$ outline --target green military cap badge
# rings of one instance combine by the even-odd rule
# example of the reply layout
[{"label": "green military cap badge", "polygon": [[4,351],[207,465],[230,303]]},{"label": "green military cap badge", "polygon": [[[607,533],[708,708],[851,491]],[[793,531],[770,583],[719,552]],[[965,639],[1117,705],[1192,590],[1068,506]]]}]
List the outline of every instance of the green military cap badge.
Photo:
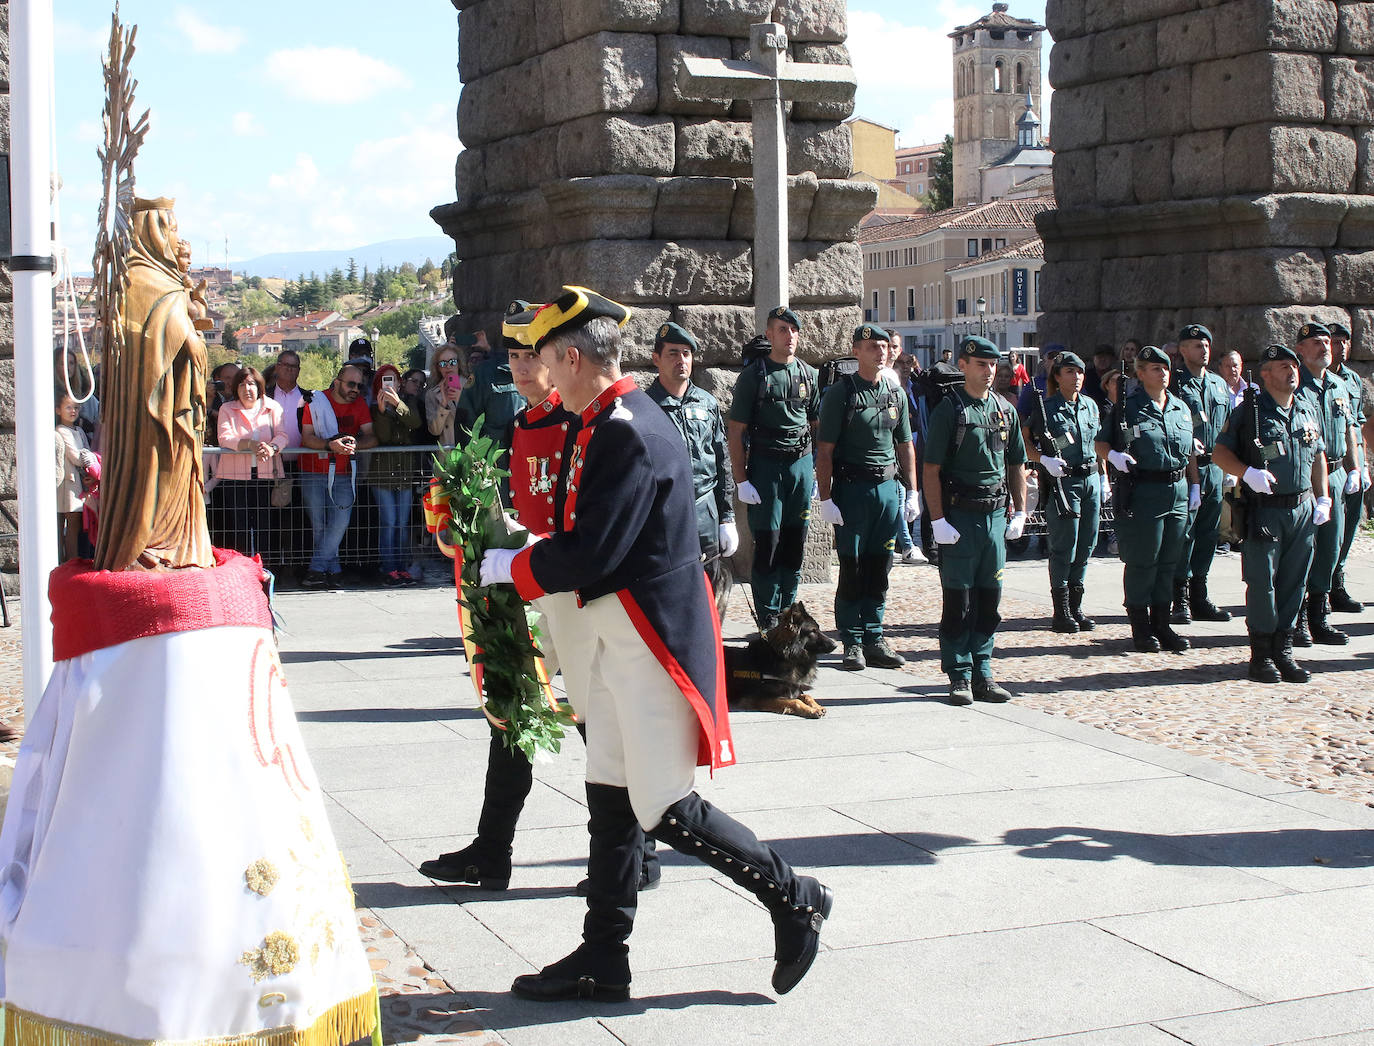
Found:
[{"label": "green military cap badge", "polygon": [[505,310],[505,315],[509,317],[518,315],[531,309],[531,303],[522,299],[515,299],[510,302]]},{"label": "green military cap badge", "polygon": [[1051,368],[1052,373],[1059,371],[1062,367],[1075,367],[1081,370],[1086,370],[1083,360],[1079,356],[1072,352],[1068,351],[1062,351],[1056,358]]},{"label": "green military cap badge", "polygon": [[876,327],[870,324],[863,324],[855,329],[852,339],[854,343],[869,340],[876,340],[886,342],[890,339],[887,331],[881,327]]},{"label": "green military cap badge", "polygon": [[1319,322],[1315,321],[1310,321],[1303,324],[1299,329],[1296,340],[1300,341],[1310,338],[1324,336],[1330,337],[1330,331],[1326,326]]},{"label": "green military cap badge", "polygon": [[796,313],[786,306],[779,305],[773,309],[768,314],[768,320],[776,319],[785,321],[800,331],[801,323]]},{"label": "green military cap badge", "polygon": [[1178,342],[1193,339],[1204,339],[1210,342],[1213,338],[1212,334],[1208,328],[1201,324],[1188,324],[1181,329],[1178,336]]},{"label": "green military cap badge", "polygon": [[1332,338],[1340,338],[1347,341],[1351,339],[1351,331],[1343,324],[1336,322],[1327,325],[1329,333]]},{"label": "green military cap badge", "polygon": [[659,327],[655,338],[654,347],[656,352],[663,344],[670,343],[688,346],[694,354],[698,348],[697,340],[684,328],[675,322],[666,322]]},{"label": "green military cap badge", "polygon": [[1260,354],[1261,363],[1273,362],[1275,361],[1290,362],[1296,365],[1300,365],[1300,360],[1297,354],[1290,348],[1277,344],[1270,344]]},{"label": "green military cap badge", "polygon": [[579,328],[598,318],[609,318],[622,328],[628,321],[632,312],[629,308],[584,287],[564,285],[564,294],[538,310],[530,325],[530,338],[536,350],[552,338]]},{"label": "green military cap badge", "polygon": [[1172,366],[1168,355],[1161,348],[1151,345],[1147,345],[1138,352],[1136,359],[1137,363],[1158,363],[1168,367]]},{"label": "green military cap badge", "polygon": [[995,344],[986,338],[975,336],[966,337],[961,343],[959,353],[960,358],[973,358],[1001,360],[1001,352]]}]

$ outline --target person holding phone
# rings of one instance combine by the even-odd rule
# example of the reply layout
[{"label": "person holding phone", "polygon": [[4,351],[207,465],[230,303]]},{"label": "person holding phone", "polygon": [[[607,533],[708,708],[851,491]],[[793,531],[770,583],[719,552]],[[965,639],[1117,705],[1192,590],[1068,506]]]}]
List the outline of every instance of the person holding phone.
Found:
[{"label": "person holding phone", "polygon": [[[379,558],[383,584],[389,587],[415,584],[415,579],[405,568],[409,545],[408,535],[415,476],[413,454],[402,451],[384,451],[373,455],[367,478],[379,516]],[[403,446],[414,442],[413,434],[420,424],[419,414],[408,405],[400,392],[400,370],[391,364],[382,364],[373,380],[373,404],[371,408],[373,431],[379,446]]]},{"label": "person holding phone", "polygon": [[424,398],[425,414],[429,431],[445,447],[455,447],[455,421],[458,402],[465,383],[459,350],[455,344],[449,342],[439,347],[435,352],[429,385]]}]

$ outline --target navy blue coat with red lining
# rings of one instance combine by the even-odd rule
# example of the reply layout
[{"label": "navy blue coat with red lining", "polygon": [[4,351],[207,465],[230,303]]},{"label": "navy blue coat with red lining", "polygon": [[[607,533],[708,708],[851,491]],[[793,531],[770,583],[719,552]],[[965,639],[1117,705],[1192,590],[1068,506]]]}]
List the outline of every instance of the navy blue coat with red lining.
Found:
[{"label": "navy blue coat with red lining", "polygon": [[582,412],[582,425],[564,476],[563,516],[555,533],[520,553],[511,567],[517,589],[527,601],[549,592],[577,592],[581,603],[613,593],[620,599],[641,638],[668,672],[697,714],[699,729],[698,764],[715,768],[735,762],[727,711],[720,629],[709,586],[700,564],[691,466],[681,435],[655,403],[626,376],[607,389]]}]

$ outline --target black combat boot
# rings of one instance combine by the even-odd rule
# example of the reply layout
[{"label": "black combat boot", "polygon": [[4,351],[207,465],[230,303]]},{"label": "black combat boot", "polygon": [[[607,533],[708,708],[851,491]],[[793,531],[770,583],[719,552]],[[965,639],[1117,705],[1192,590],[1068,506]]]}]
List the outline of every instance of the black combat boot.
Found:
[{"label": "black combat boot", "polygon": [[1325,593],[1311,593],[1308,600],[1308,625],[1313,642],[1320,645],[1343,646],[1349,643],[1348,635],[1330,625],[1328,618],[1329,611],[1328,598]]},{"label": "black combat boot", "polygon": [[1189,601],[1192,619],[1196,621],[1209,622],[1229,622],[1232,617],[1231,613],[1215,605],[1209,598],[1206,579],[1193,577],[1189,583]]},{"label": "black combat boot", "polygon": [[1092,631],[1095,627],[1094,620],[1085,616],[1082,612],[1082,603],[1086,587],[1082,584],[1069,584],[1068,589],[1070,600],[1070,611],[1078,625],[1080,631]]},{"label": "black combat boot", "polygon": [[1070,596],[1069,591],[1065,586],[1051,590],[1053,607],[1052,630],[1057,633],[1073,634],[1080,631],[1080,627],[1070,608]]},{"label": "black combat boot", "polygon": [[651,834],[658,840],[700,860],[752,893],[771,913],[775,935],[775,968],[771,983],[777,994],[786,994],[805,976],[817,954],[821,927],[831,911],[833,896],[830,889],[811,876],[799,876],[785,861],[744,826],[711,805],[694,792],[670,806]]},{"label": "black combat boot", "polygon": [[534,974],[518,976],[512,984],[512,993],[528,999],[546,1002],[581,998],[618,1001],[629,998],[630,971],[628,942],[636,912],[643,836],[625,788],[588,783],[586,787],[589,815],[588,897],[582,944],[569,955]]},{"label": "black combat boot", "polygon": [[1131,629],[1133,646],[1136,651],[1153,653],[1161,651],[1160,643],[1151,630],[1150,613],[1149,608],[1128,606],[1126,610]]},{"label": "black combat boot", "polygon": [[1172,611],[1171,615],[1167,615],[1167,620],[1177,624],[1190,624],[1192,620],[1187,594],[1188,583],[1187,579],[1174,578],[1173,583],[1173,590]]},{"label": "black combat boot", "polygon": [[1332,612],[1349,613],[1362,613],[1364,606],[1362,602],[1354,600],[1349,594],[1345,584],[1345,573],[1343,569],[1335,572],[1333,579],[1333,585],[1330,595],[1330,608]]},{"label": "black combat boot", "polygon": [[1293,646],[1301,648],[1309,648],[1313,646],[1312,638],[1308,630],[1307,618],[1308,614],[1308,597],[1305,595],[1300,606],[1293,634]]},{"label": "black combat boot", "polygon": [[1158,640],[1162,649],[1175,653],[1182,653],[1190,648],[1189,641],[1174,631],[1171,626],[1170,615],[1170,606],[1167,602],[1151,608],[1150,613],[1150,628],[1152,633]]},{"label": "black combat boot", "polygon": [[500,737],[492,736],[489,749],[482,810],[479,817],[477,838],[465,848],[422,863],[419,867],[420,874],[449,883],[478,886],[483,889],[499,891],[508,889],[512,870],[512,842],[523,805],[532,787],[532,765],[522,751],[507,747]]},{"label": "black combat boot", "polygon": [[1270,633],[1257,633],[1251,632],[1249,638],[1251,655],[1248,670],[1248,680],[1269,684],[1280,682],[1281,676],[1272,657],[1274,636]]},{"label": "black combat boot", "polygon": [[1283,680],[1290,683],[1305,683],[1311,680],[1311,673],[1293,660],[1293,632],[1288,629],[1274,633],[1272,653],[1275,665]]}]

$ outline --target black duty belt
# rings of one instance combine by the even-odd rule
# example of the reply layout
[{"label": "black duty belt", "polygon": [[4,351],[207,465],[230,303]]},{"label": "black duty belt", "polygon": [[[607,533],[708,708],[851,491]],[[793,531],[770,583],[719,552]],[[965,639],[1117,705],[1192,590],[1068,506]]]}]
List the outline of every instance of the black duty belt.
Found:
[{"label": "black duty belt", "polygon": [[1206,452],[1196,455],[1198,467],[1204,467],[1212,465],[1212,452]]},{"label": "black duty belt", "polygon": [[1312,490],[1308,488],[1296,493],[1290,494],[1251,494],[1258,506],[1263,508],[1292,509],[1312,498]]},{"label": "black duty belt", "polygon": [[1128,474],[1137,482],[1154,483],[1174,483],[1186,476],[1186,468],[1180,468],[1172,470],[1149,470],[1132,468]]},{"label": "black duty belt", "polygon": [[835,462],[834,467],[834,474],[836,478],[848,481],[874,483],[884,482],[893,478],[896,474],[896,463],[882,466],[871,466],[859,465],[846,462]]},{"label": "black duty belt", "polygon": [[1092,474],[1096,471],[1096,463],[1085,462],[1084,463],[1073,465],[1066,465],[1064,471],[1065,477],[1086,477]]},{"label": "black duty belt", "polygon": [[1344,468],[1343,460],[1339,460],[1334,462],[1328,457],[1327,464],[1327,474],[1329,475],[1333,474],[1337,471]]},{"label": "black duty belt", "polygon": [[750,453],[764,457],[791,462],[800,459],[811,452],[811,444],[808,440],[806,443],[796,447],[751,446]]},{"label": "black duty belt", "polygon": [[942,476],[942,490],[946,507],[973,511],[992,512],[1004,506],[1007,496],[1007,488],[1005,484],[986,486],[967,484]]}]

